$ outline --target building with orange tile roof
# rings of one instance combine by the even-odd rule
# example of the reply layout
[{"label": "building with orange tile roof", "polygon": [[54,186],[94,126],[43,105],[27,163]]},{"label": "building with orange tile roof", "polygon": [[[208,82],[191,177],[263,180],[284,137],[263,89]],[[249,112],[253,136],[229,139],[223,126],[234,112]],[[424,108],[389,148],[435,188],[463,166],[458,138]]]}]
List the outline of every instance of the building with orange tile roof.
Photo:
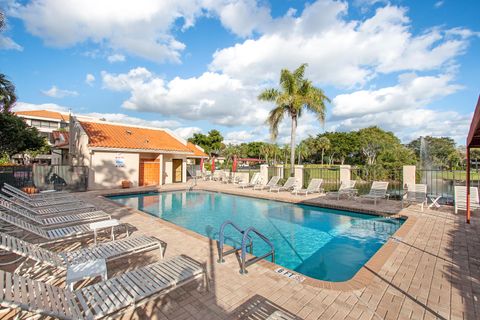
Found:
[{"label": "building with orange tile roof", "polygon": [[209,157],[201,148],[179,137],[174,133],[167,129],[145,127],[102,121],[94,121],[74,118],[69,137],[71,162],[75,165],[89,166],[89,189],[94,189],[118,187],[126,180],[131,186],[158,185],[181,182],[186,182],[187,174],[187,161],[193,162],[196,166],[200,164],[200,159]]}]

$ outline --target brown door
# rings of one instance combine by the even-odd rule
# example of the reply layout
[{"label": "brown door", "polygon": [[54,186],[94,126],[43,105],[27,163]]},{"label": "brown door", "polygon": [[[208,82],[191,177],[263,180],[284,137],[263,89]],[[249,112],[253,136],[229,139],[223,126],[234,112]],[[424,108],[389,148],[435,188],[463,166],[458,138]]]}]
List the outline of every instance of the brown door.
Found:
[{"label": "brown door", "polygon": [[160,183],[160,164],[159,162],[147,161],[141,161],[140,164],[140,171],[139,184],[142,186],[155,185],[159,185]]},{"label": "brown door", "polygon": [[172,175],[174,184],[176,182],[182,182],[182,174],[183,172],[182,167],[182,163],[183,163],[182,159],[173,159],[173,173]]}]

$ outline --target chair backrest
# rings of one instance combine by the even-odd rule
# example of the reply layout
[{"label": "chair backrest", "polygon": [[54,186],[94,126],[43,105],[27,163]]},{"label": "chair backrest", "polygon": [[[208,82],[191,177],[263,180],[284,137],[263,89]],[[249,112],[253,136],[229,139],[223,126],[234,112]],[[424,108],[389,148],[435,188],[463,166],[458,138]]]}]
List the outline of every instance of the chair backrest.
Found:
[{"label": "chair backrest", "polygon": [[5,194],[18,200],[21,201],[28,203],[32,203],[31,202],[32,199],[28,197],[25,197],[17,193],[10,190],[11,189],[2,188],[2,192]]},{"label": "chair backrest", "polygon": [[427,196],[427,185],[425,184],[409,184],[407,187],[407,200],[425,201]]},{"label": "chair backrest", "polygon": [[323,183],[323,179],[319,179],[315,178],[313,179],[312,179],[307,187],[307,190],[310,191],[319,191]]},{"label": "chair backrest", "polygon": [[12,186],[7,183],[4,183],[3,187],[3,191],[7,190],[24,198],[30,199],[30,196],[25,192],[20,189],[17,188]]},{"label": "chair backrest", "polygon": [[7,307],[17,307],[28,311],[61,319],[78,319],[85,318],[73,294],[70,290],[48,284],[44,282],[35,280],[15,274],[0,270],[0,305]]},{"label": "chair backrest", "polygon": [[294,187],[296,182],[296,178],[294,177],[289,177],[283,186],[285,188],[290,188]]},{"label": "chair backrest", "polygon": [[273,186],[277,185],[278,181],[279,183],[280,177],[281,176],[273,176],[267,184],[267,186]]},{"label": "chair backrest", "polygon": [[[454,190],[455,192],[455,206],[458,208],[466,208],[466,204],[467,190],[465,186],[455,186]],[[479,199],[478,188],[476,187],[470,187],[470,204],[477,207],[479,206]]]},{"label": "chair backrest", "polygon": [[37,235],[43,238],[48,239],[49,237],[47,232],[43,229],[39,227],[27,222],[23,220],[12,216],[2,211],[0,211],[0,220],[18,227],[22,229]]},{"label": "chair backrest", "polygon": [[357,180],[342,180],[340,185],[339,190],[344,190],[353,189],[355,187],[356,181]]},{"label": "chair backrest", "polygon": [[7,234],[0,232],[0,248],[3,250],[9,251],[22,256],[27,257],[36,261],[54,266],[56,267],[65,268],[66,266],[60,256],[54,252],[50,251],[38,246],[17,238]]},{"label": "chair backrest", "polygon": [[388,182],[380,181],[374,181],[372,184],[369,194],[375,196],[385,196],[388,188]]},{"label": "chair backrest", "polygon": [[257,183],[260,176],[260,173],[259,172],[255,172],[252,177],[250,181],[250,184],[255,184]]},{"label": "chair backrest", "polygon": [[5,196],[0,194],[0,207],[13,212],[22,216],[28,219],[38,223],[42,223],[42,221],[40,218],[30,211],[22,207],[11,201],[6,197]]}]

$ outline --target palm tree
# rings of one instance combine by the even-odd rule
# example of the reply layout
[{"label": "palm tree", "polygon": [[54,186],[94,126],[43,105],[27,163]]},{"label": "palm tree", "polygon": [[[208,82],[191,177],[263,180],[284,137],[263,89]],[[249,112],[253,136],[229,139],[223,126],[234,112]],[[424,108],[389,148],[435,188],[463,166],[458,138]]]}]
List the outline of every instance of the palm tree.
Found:
[{"label": "palm tree", "polygon": [[324,153],[325,151],[330,149],[331,145],[331,144],[330,140],[326,137],[319,137],[317,141],[317,148],[321,150],[321,163],[323,166],[324,162]]},{"label": "palm tree", "polygon": [[0,107],[3,112],[7,112],[9,111],[16,101],[15,87],[13,83],[8,80],[7,78],[4,74],[0,74]]},{"label": "palm tree", "polygon": [[325,101],[331,102],[322,90],[313,86],[311,81],[304,78],[304,74],[307,64],[303,64],[292,72],[286,69],[281,69],[280,82],[281,91],[274,88],[264,90],[257,98],[263,101],[275,102],[276,106],[270,112],[266,122],[269,124],[271,136],[274,141],[278,135],[278,128],[285,115],[288,114],[291,118],[290,158],[290,162],[293,167],[295,156],[295,139],[298,120],[304,109],[311,111],[316,115],[319,121],[323,124],[325,119],[326,108]]}]

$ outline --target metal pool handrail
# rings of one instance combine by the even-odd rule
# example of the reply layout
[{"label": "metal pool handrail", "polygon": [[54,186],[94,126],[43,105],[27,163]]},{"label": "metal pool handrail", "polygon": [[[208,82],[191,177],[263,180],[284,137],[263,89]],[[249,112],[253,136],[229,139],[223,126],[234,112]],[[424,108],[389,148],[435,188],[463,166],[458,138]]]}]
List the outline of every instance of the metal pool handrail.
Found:
[{"label": "metal pool handrail", "polygon": [[[226,220],[221,226],[219,234],[219,248],[218,246],[219,256],[218,263],[223,263],[224,261],[223,257],[230,254],[237,252],[239,249],[235,248],[235,247],[231,249],[224,252],[223,250],[224,246],[225,238],[224,231],[226,227],[226,226],[230,225],[235,229],[241,234],[242,234],[242,250],[246,250],[247,247],[251,248],[250,249],[250,253],[254,252],[253,251],[253,244],[252,240],[249,236],[245,237],[244,231],[237,225],[233,222],[229,220]],[[247,238],[249,241],[249,243],[244,245],[244,240],[245,242]]]},{"label": "metal pool handrail", "polygon": [[[275,251],[273,243],[263,234],[253,227],[250,227],[243,232],[242,246],[241,255],[241,266],[240,273],[245,274],[247,273],[246,267],[247,267],[271,255],[272,262],[275,263]],[[246,255],[247,239],[252,239],[248,236],[250,232],[254,232],[258,236],[270,246],[271,250],[265,254],[261,256],[255,257],[249,260],[246,260]]]}]

